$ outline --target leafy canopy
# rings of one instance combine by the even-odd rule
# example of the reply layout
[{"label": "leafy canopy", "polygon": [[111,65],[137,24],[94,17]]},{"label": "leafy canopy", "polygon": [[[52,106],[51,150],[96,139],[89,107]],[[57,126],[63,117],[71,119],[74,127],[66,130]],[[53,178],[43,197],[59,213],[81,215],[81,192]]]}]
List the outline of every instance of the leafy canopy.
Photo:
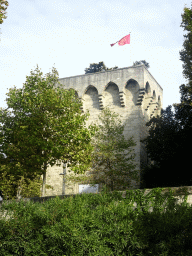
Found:
[{"label": "leafy canopy", "polygon": [[102,72],[100,71],[114,70],[118,68],[117,66],[116,66],[112,68],[107,68],[104,63],[103,60],[102,62],[96,63],[94,63],[90,64],[89,68],[86,68],[85,70],[85,74],[89,73]]},{"label": "leafy canopy", "polygon": [[8,1],[6,0],[0,0],[0,24],[4,23],[3,22],[3,19],[6,19],[7,17],[6,15],[5,17],[7,6],[9,6]]},{"label": "leafy canopy", "polygon": [[146,68],[150,68],[149,62],[148,64],[145,60],[140,60],[142,61],[137,61],[133,63],[133,66],[140,65],[140,64],[144,64]]},{"label": "leafy canopy", "polygon": [[162,110],[161,117],[153,118],[145,125],[150,126],[149,136],[145,141],[149,157],[156,163],[147,167],[143,172],[143,176],[148,187],[151,186],[168,186],[191,185],[192,177],[190,170],[190,148],[192,140],[192,72],[191,68],[192,58],[192,8],[190,9],[185,7],[182,16],[182,21],[181,25],[188,34],[184,35],[185,40],[183,44],[183,48],[180,52],[180,60],[183,61],[183,74],[189,83],[180,85],[181,102],[177,104],[173,104],[175,115],[171,110],[171,106],[167,106],[166,110]]},{"label": "leafy canopy", "polygon": [[94,126],[90,126],[89,129],[85,128],[85,123],[90,113],[83,114],[80,108],[82,104],[76,96],[74,89],[66,90],[58,81],[58,73],[54,67],[52,73],[48,73],[44,79],[37,65],[35,72],[31,71],[31,76],[27,76],[27,78],[22,89],[11,88],[8,94],[7,102],[8,108],[0,110],[0,157],[5,165],[9,166],[10,173],[19,179],[23,176],[27,179],[33,180],[39,175],[45,175],[47,166],[49,165],[53,166],[59,158],[63,162],[70,161],[71,169],[75,172],[80,173],[84,173],[86,169],[90,166],[91,158],[91,153],[93,149],[90,143],[91,139],[95,132]]}]

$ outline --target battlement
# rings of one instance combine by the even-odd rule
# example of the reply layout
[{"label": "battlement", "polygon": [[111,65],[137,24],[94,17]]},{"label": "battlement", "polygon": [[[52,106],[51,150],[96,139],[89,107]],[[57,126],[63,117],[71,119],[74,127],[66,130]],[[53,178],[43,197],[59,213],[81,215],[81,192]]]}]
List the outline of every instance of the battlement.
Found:
[{"label": "battlement", "polygon": [[146,91],[146,87],[148,87],[148,91],[149,95],[147,95],[152,97],[158,95],[162,107],[163,97],[163,90],[161,86],[157,82],[145,66],[146,65],[138,65],[134,66],[112,70],[86,74],[62,78],[58,79],[59,83],[63,85],[65,89],[73,88],[76,92],[78,97],[82,100],[84,95],[91,86],[95,87],[97,89],[98,95],[103,95],[103,93],[106,89],[109,84],[112,83],[116,84],[119,91],[119,93],[125,93],[125,87],[130,81],[134,81],[138,83],[140,92]]}]

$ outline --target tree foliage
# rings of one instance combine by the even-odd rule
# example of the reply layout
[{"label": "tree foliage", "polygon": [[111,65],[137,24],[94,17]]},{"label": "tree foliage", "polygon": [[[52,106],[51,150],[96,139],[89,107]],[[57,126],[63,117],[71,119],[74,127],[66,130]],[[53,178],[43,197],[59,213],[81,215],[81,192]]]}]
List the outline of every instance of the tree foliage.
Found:
[{"label": "tree foliage", "polygon": [[181,103],[173,104],[175,115],[171,110],[171,106],[167,107],[166,111],[162,111],[162,116],[151,120],[146,125],[152,124],[150,129],[149,136],[145,142],[148,150],[148,154],[156,163],[143,170],[143,179],[146,187],[163,186],[176,186],[191,185],[192,181],[192,174],[190,170],[190,148],[192,140],[192,72],[191,68],[192,58],[192,9],[186,8],[185,6],[182,16],[182,21],[181,25],[187,33],[183,44],[183,48],[180,52],[180,60],[183,61],[183,74],[189,83],[180,85],[180,91],[181,97],[180,99]]},{"label": "tree foliage", "polygon": [[171,109],[172,106],[168,106],[165,111],[162,109],[161,113],[161,117],[157,116],[150,119],[146,124],[147,127],[150,127],[149,134],[148,138],[147,138],[141,141],[144,142],[148,141],[147,142],[146,149],[147,147],[148,154],[151,159],[159,164],[164,161],[166,161],[172,157],[170,156],[175,154],[173,153],[179,149],[176,148],[180,145],[176,144],[179,142],[174,140],[176,135],[179,130],[178,122],[175,120],[174,115]]},{"label": "tree foliage", "polygon": [[144,140],[141,141],[145,143],[148,154],[148,156],[155,164],[151,164],[142,170],[142,175],[144,184],[147,188],[158,187],[163,187],[172,186],[172,187],[188,185],[192,182],[192,176],[189,170],[190,163],[189,148],[189,142],[192,138],[190,134],[183,133],[182,127],[171,110],[171,106],[167,106],[166,110],[162,110],[161,117],[153,117],[150,121],[145,124],[150,127],[149,132],[149,136]]},{"label": "tree foliage", "polygon": [[114,70],[118,68],[117,66],[116,66],[112,68],[107,68],[104,63],[103,60],[102,62],[96,63],[94,63],[90,64],[89,68],[86,68],[85,70],[85,74],[89,73],[102,72],[100,71]]},{"label": "tree foliage", "polygon": [[144,64],[147,69],[150,68],[149,63],[148,63],[144,60],[140,60],[142,61],[137,61],[133,63],[133,66],[140,65],[140,64]]},{"label": "tree foliage", "polygon": [[98,117],[101,124],[97,126],[97,131],[92,141],[94,148],[92,155],[92,167],[86,175],[79,176],[70,174],[69,176],[66,176],[66,181],[72,181],[92,184],[93,187],[95,183],[96,184],[102,184],[106,185],[107,189],[112,191],[117,190],[128,189],[131,185],[131,181],[135,181],[139,182],[138,172],[134,163],[135,154],[133,148],[136,145],[132,137],[126,141],[123,134],[124,129],[124,125],[121,125],[121,121],[117,119],[117,114],[113,113],[107,108],[105,108]]},{"label": "tree foliage", "polygon": [[3,19],[6,19],[7,17],[6,15],[5,17],[7,6],[9,6],[8,1],[6,0],[0,0],[0,24],[4,23],[3,22]]},{"label": "tree foliage", "polygon": [[7,101],[8,108],[0,110],[0,157],[3,161],[4,165],[9,166],[10,175],[13,175],[18,181],[24,175],[24,181],[33,180],[38,176],[43,174],[43,194],[45,190],[46,170],[48,165],[53,166],[59,158],[62,162],[70,161],[69,165],[74,172],[83,173],[90,165],[91,160],[90,157],[93,148],[90,143],[92,137],[95,131],[94,126],[90,126],[89,129],[85,128],[85,121],[88,117],[90,113],[82,114],[80,107],[82,104],[76,96],[74,90],[65,90],[62,85],[58,82],[58,73],[54,67],[52,73],[48,73],[44,79],[41,73],[37,66],[35,72],[31,71],[31,76],[27,76],[27,78],[22,89],[11,88],[9,91]]},{"label": "tree foliage", "polygon": [[187,33],[184,37],[185,39],[183,44],[183,48],[180,52],[180,59],[183,63],[183,74],[184,76],[188,81],[187,85],[183,84],[180,87],[180,92],[181,96],[180,101],[182,102],[178,104],[174,104],[175,110],[175,115],[178,120],[180,120],[180,124],[182,125],[183,129],[187,131],[191,130],[192,126],[192,72],[191,68],[192,62],[192,8],[190,9],[185,7],[184,9],[184,13],[182,15],[182,21],[181,25]]},{"label": "tree foliage", "polygon": [[41,192],[40,189],[42,185],[43,181],[40,176],[38,178],[38,176],[34,179],[33,180],[27,179],[27,183],[25,180],[24,182],[24,176],[23,176],[19,179],[15,179],[17,178],[13,176],[15,175],[10,175],[10,167],[6,165],[0,165],[1,175],[2,173],[1,178],[0,187],[3,192],[3,199],[6,200],[11,200],[17,198],[21,196],[27,198],[32,197],[41,196]]},{"label": "tree foliage", "polygon": [[[186,7],[184,9],[184,13],[180,16],[182,16],[182,22],[180,26],[180,27],[184,27],[183,28],[187,33],[184,37],[185,39],[183,45],[183,50],[180,51],[180,59],[183,63],[182,68],[183,66],[183,73],[184,77],[188,80],[190,85],[191,85],[192,81],[191,62],[192,64],[192,8],[191,9],[190,9]],[[191,3],[191,8],[192,6],[192,4]]]}]

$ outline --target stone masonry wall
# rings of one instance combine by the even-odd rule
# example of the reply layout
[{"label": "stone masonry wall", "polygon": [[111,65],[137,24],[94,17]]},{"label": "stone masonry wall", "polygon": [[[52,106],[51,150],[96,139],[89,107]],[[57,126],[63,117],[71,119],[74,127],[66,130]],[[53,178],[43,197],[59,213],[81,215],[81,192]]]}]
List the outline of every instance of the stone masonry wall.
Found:
[{"label": "stone masonry wall", "polygon": [[[147,164],[147,155],[144,144],[139,141],[148,135],[148,130],[145,125],[145,124],[151,117],[160,115],[163,97],[163,90],[144,65],[138,65],[114,70],[76,76],[59,79],[59,81],[63,86],[64,89],[74,88],[77,95],[83,102],[82,112],[86,112],[89,111],[90,115],[86,123],[87,128],[92,122],[94,123],[98,121],[98,116],[103,108],[107,106],[114,112],[118,114],[122,122],[125,126],[124,132],[125,140],[133,136],[137,145],[134,148],[136,155],[135,161],[138,171]],[[46,184],[51,185],[53,189],[47,189],[45,193],[48,196],[66,194],[74,194],[79,193],[79,184],[64,184],[63,179],[63,175],[59,175],[64,171],[62,164],[60,167],[56,165],[48,168]],[[132,183],[133,187],[139,188],[140,184]],[[68,170],[65,174],[68,175]]]}]

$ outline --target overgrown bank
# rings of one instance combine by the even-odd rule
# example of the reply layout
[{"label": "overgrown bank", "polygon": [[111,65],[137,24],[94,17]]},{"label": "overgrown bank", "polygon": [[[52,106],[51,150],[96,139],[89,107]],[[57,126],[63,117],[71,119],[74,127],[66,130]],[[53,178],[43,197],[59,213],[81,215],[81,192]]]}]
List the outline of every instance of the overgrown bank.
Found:
[{"label": "overgrown bank", "polygon": [[[24,202],[22,199],[19,203],[14,202],[10,204],[3,204],[1,210],[5,210],[13,212],[13,218],[0,220],[0,255],[7,255],[105,255],[166,255],[191,255],[192,251],[191,239],[192,237],[191,225],[192,221],[192,209],[185,202],[180,205],[176,205],[171,194],[163,196],[159,193],[162,189],[158,188],[153,190],[147,196],[143,197],[144,192],[138,190],[132,191],[126,191],[126,198],[122,198],[121,194],[117,192],[109,193],[103,192],[100,194],[87,194],[77,195],[75,198],[69,197],[63,200],[57,198],[41,203]],[[153,212],[149,212],[149,202],[153,202]],[[167,207],[160,208],[167,197]],[[137,202],[137,208],[132,209],[133,202]]]}]

